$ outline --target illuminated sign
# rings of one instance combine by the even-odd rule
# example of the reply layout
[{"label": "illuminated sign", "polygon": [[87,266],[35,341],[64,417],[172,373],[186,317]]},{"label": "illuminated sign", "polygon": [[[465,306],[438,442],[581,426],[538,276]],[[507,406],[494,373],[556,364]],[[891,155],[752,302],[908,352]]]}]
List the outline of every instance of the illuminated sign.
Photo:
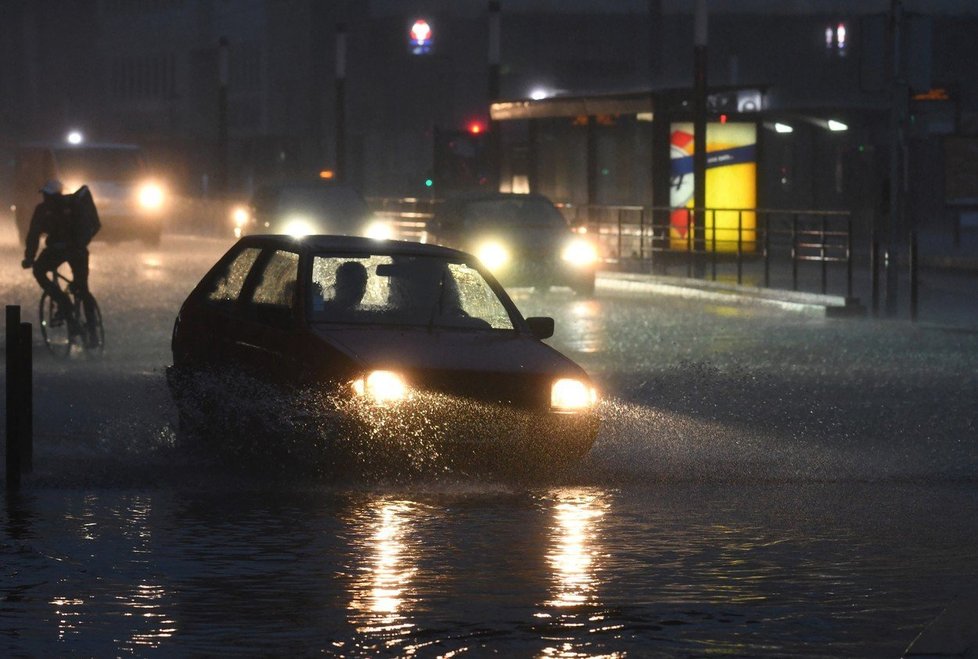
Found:
[{"label": "illuminated sign", "polygon": [[409,39],[409,44],[412,54],[417,55],[422,55],[430,53],[433,43],[433,32],[429,23],[423,19],[417,19],[410,28]]},{"label": "illuminated sign", "polygon": [[[739,244],[743,252],[754,252],[756,237],[756,189],[757,185],[756,144],[756,126],[752,123],[708,123],[707,128],[706,214],[704,232],[707,251],[736,252]],[[670,205],[673,209],[670,221],[670,249],[687,250],[693,247],[691,210],[694,204],[694,185],[693,164],[694,140],[693,123],[672,123],[670,148],[671,154]]]}]

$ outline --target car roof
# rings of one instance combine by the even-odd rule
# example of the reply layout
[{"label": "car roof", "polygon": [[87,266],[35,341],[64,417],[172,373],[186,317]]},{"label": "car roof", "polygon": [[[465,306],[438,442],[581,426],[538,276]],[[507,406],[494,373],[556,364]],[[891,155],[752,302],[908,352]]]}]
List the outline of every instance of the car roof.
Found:
[{"label": "car roof", "polygon": [[366,237],[338,235],[308,235],[299,238],[281,234],[258,234],[242,237],[237,244],[266,248],[299,249],[303,251],[332,251],[339,252],[428,256],[456,259],[466,259],[473,258],[468,253],[442,246],[408,241],[388,240],[380,241]]}]

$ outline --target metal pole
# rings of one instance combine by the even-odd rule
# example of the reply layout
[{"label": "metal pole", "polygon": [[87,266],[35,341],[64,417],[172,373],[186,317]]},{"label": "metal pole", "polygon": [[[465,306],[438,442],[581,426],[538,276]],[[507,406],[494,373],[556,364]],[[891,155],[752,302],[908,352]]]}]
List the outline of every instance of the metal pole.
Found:
[{"label": "metal pole", "polygon": [[798,217],[796,213],[792,218],[791,247],[792,273],[792,290],[798,291],[798,276],[797,231]]},{"label": "metal pole", "polygon": [[918,317],[918,285],[919,281],[918,276],[918,239],[916,231],[910,233],[909,259],[910,279],[910,318],[912,322],[916,322]]},{"label": "metal pole", "polygon": [[873,315],[878,317],[879,309],[880,285],[879,278],[879,255],[880,247],[879,242],[874,231],[871,241],[870,250],[870,265],[871,287],[871,304]]},{"label": "metal pole", "polygon": [[743,211],[738,209],[737,240],[737,284],[742,285],[742,215]]},{"label": "metal pole", "polygon": [[[501,92],[500,75],[501,50],[500,27],[500,0],[488,0],[488,100],[490,105],[500,99]],[[492,118],[490,109],[489,140],[490,176],[492,180],[493,189],[498,191],[501,175],[501,151],[502,145],[500,131],[500,122]]]},{"label": "metal pole", "polygon": [[828,261],[827,238],[827,217],[822,214],[821,221],[820,253],[821,267],[821,293],[824,295],[827,291],[827,265]]},{"label": "metal pole", "polygon": [[[707,142],[706,100],[707,94],[707,17],[706,0],[696,0],[694,23],[694,152],[693,157],[694,179],[694,205],[695,215],[693,228],[696,252],[702,254],[705,250],[705,230]],[[702,275],[703,265],[700,258],[696,258],[697,274]]]},{"label": "metal pole", "polygon": [[711,274],[713,282],[717,280],[717,248],[716,225],[716,211],[715,208],[712,212],[711,232],[712,238],[711,240],[712,244],[711,248],[712,252],[711,257]]},{"label": "metal pole", "polygon": [[770,217],[765,213],[762,225],[764,233],[763,253],[764,263],[764,287],[769,289],[770,285]]},{"label": "metal pole", "polygon": [[337,179],[341,180],[348,179],[346,160],[346,76],[347,35],[345,24],[339,23],[336,27],[336,57],[335,80],[335,174]]},{"label": "metal pole", "polygon": [[21,410],[19,434],[20,450],[20,468],[25,473],[31,473],[33,469],[33,432],[32,361],[32,323],[22,322],[19,325],[18,347],[19,355],[20,381],[17,383],[21,390]]},{"label": "metal pole", "polygon": [[[905,179],[903,175],[905,143],[904,139],[905,111],[907,105],[906,82],[903,78],[903,64],[901,34],[903,17],[901,0],[891,0],[889,20],[889,45],[891,61],[891,98],[889,134],[890,139],[889,188],[889,211],[887,241],[887,256],[894,256],[898,238],[901,234]],[[884,258],[886,295],[885,300],[885,309],[888,316],[896,315],[897,305],[898,273],[895,259]]]},{"label": "metal pole", "polygon": [[846,215],[846,248],[847,285],[846,294],[847,298],[852,298],[853,282],[852,251],[852,218],[851,213]]},{"label": "metal pole", "polygon": [[622,253],[623,246],[622,233],[622,220],[621,211],[619,208],[617,215],[617,248],[619,264],[619,270],[621,270],[624,265],[624,257]]},{"label": "metal pole", "polygon": [[20,442],[23,410],[23,391],[19,368],[23,366],[20,354],[20,306],[7,304],[6,309],[6,396],[6,438],[5,465],[6,485],[8,490],[19,489],[21,482],[22,455]]},{"label": "metal pole", "polygon": [[227,37],[221,36],[218,43],[218,164],[217,189],[219,194],[226,195],[228,191],[228,181],[229,177],[228,166],[229,133],[228,122],[228,95],[229,73],[229,43]]}]

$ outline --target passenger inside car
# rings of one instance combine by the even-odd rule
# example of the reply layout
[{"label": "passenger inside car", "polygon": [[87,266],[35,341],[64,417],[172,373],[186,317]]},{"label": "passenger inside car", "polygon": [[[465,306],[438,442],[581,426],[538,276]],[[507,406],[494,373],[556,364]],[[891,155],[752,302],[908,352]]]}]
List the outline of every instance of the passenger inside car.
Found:
[{"label": "passenger inside car", "polygon": [[357,261],[346,261],[336,269],[335,281],[332,287],[333,293],[332,297],[323,301],[323,311],[327,317],[334,318],[338,320],[348,320],[352,318],[363,299],[366,290],[368,275],[366,267]]}]

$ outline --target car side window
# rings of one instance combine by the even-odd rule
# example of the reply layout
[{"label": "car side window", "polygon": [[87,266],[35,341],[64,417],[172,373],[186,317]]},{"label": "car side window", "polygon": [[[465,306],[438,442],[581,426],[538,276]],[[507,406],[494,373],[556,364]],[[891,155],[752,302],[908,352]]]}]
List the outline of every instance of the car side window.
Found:
[{"label": "car side window", "polygon": [[223,272],[216,273],[206,294],[207,303],[214,306],[231,306],[237,299],[241,292],[248,274],[257,259],[260,249],[256,248],[245,248],[236,257],[229,262]]},{"label": "car side window", "polygon": [[257,319],[272,322],[285,322],[291,317],[296,295],[299,255],[293,252],[277,250],[266,260],[260,273],[249,303],[249,309]]}]

